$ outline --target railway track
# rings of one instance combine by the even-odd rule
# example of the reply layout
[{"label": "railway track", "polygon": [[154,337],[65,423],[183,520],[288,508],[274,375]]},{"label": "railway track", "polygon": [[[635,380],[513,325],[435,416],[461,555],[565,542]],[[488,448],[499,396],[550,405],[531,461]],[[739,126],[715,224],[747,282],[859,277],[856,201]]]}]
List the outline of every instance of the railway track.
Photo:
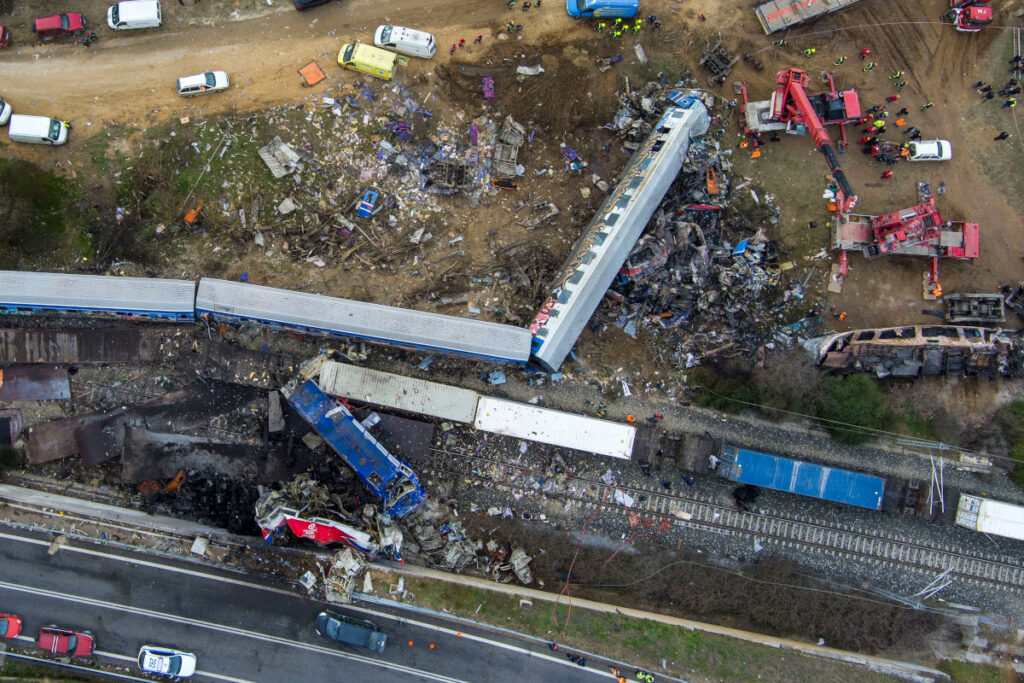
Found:
[{"label": "railway track", "polygon": [[[948,546],[876,530],[863,530],[818,519],[767,512],[750,513],[717,503],[705,495],[680,496],[652,487],[618,484],[609,487],[602,480],[583,477],[572,477],[556,492],[540,492],[551,497],[573,500],[592,509],[600,505],[610,512],[625,515],[637,513],[644,517],[669,520],[676,525],[735,537],[756,538],[760,543],[793,550],[828,554],[834,557],[846,557],[870,564],[910,569],[933,576],[949,571],[949,576],[974,585],[1000,588],[1024,595],[1024,563],[1019,559],[996,554],[967,555]],[[502,481],[500,476],[492,479],[494,485],[511,491],[536,492],[532,487],[515,481],[529,475],[543,476],[543,470],[494,460],[478,454],[449,450],[432,449],[431,460],[418,465],[419,471],[466,478],[480,479],[472,471],[475,466],[485,465],[497,468],[508,480]],[[635,499],[632,508],[614,501],[615,489]]]}]

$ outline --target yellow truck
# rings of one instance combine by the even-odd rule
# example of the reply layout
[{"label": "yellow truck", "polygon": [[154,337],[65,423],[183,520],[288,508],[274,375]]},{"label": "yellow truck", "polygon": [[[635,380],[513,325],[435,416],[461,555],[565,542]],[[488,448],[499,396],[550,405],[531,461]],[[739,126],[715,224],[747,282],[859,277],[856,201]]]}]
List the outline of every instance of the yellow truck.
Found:
[{"label": "yellow truck", "polygon": [[389,81],[393,76],[398,57],[396,53],[384,50],[373,46],[357,43],[351,43],[343,46],[339,53],[338,62],[341,67],[363,73]]}]

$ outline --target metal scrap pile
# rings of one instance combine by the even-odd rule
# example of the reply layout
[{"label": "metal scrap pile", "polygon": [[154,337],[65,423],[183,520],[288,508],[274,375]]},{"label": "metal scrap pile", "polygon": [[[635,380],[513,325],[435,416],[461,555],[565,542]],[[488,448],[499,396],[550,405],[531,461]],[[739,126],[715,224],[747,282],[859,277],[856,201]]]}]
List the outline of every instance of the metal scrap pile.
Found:
[{"label": "metal scrap pile", "polygon": [[674,348],[673,361],[679,366],[691,367],[703,357],[720,353],[752,352],[763,343],[776,321],[774,317],[792,292],[780,293],[780,269],[774,265],[777,256],[774,244],[746,218],[728,208],[727,200],[731,198],[730,163],[715,143],[693,140],[685,165],[607,294],[613,308],[604,317],[634,339],[642,328],[654,332],[672,331],[672,344],[658,343],[659,348]]}]

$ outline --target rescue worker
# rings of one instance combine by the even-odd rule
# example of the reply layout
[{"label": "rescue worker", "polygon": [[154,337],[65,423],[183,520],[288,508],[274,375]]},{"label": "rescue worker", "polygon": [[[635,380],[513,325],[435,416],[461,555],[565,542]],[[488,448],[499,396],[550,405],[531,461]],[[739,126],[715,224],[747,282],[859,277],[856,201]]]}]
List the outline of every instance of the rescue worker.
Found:
[{"label": "rescue worker", "polygon": [[523,29],[523,25],[521,24],[516,24],[515,29],[517,32],[521,32]]},{"label": "rescue worker", "polygon": [[865,135],[858,139],[858,143],[862,145],[868,144],[870,137],[866,135]]},{"label": "rescue worker", "polygon": [[880,111],[885,107],[882,105],[876,105],[874,106],[868,110],[868,113],[875,113]]},{"label": "rescue worker", "polygon": [[1004,131],[997,136],[993,138],[994,141],[998,141],[1008,139],[1006,138],[1010,137],[1008,133]]},{"label": "rescue worker", "polygon": [[773,45],[779,48],[780,48],[788,46],[788,41],[783,39],[781,40],[773,41],[772,44]]},{"label": "rescue worker", "polygon": [[899,100],[899,94],[894,94],[892,95],[887,97],[886,100],[887,103],[891,103],[896,101]]},{"label": "rescue worker", "polygon": [[648,16],[647,21],[652,24],[658,20],[657,16],[652,14]]},{"label": "rescue worker", "polygon": [[1002,108],[1015,108],[1017,103],[1015,98],[1011,97],[1002,105]]},{"label": "rescue worker", "polygon": [[621,18],[616,18],[613,24],[613,28],[618,29],[623,23],[623,22]]},{"label": "rescue worker", "polygon": [[863,60],[871,55],[871,51],[867,48],[863,48],[859,53],[859,57]]},{"label": "rescue worker", "polygon": [[904,125],[905,125],[906,121],[902,118],[898,118],[895,122],[895,126],[900,127]]},{"label": "rescue worker", "polygon": [[600,22],[596,25],[596,29],[599,33],[603,33],[605,28],[606,28],[606,23],[604,22]]},{"label": "rescue worker", "polygon": [[878,133],[884,130],[886,124],[884,120],[880,119],[874,121],[872,125]]},{"label": "rescue worker", "polygon": [[457,49],[457,45],[456,44],[452,44],[450,48],[450,56],[454,55]]},{"label": "rescue worker", "polygon": [[903,88],[907,85],[907,81],[903,80],[904,81],[899,81],[896,85],[898,91],[902,91]]},{"label": "rescue worker", "polygon": [[816,48],[808,48],[802,52],[803,55],[808,58],[812,57],[816,52]]},{"label": "rescue worker", "polygon": [[506,23],[506,33],[511,34],[515,29],[515,25],[512,21]]},{"label": "rescue worker", "polygon": [[847,60],[845,56],[840,56],[836,58],[834,62],[834,66],[839,66],[845,63]]},{"label": "rescue worker", "polygon": [[655,20],[652,24],[652,30],[659,30],[661,27],[663,22],[659,19],[655,19]]},{"label": "rescue worker", "polygon": [[614,39],[618,39],[622,37],[622,32],[621,30],[617,30],[613,32],[612,36]]},{"label": "rescue worker", "polygon": [[905,107],[903,107],[896,113],[900,116],[904,116],[909,114],[909,109]]},{"label": "rescue worker", "polygon": [[934,105],[934,103],[930,101],[920,107],[922,108],[920,109],[924,110],[932,108]]},{"label": "rescue worker", "polygon": [[845,321],[847,317],[847,313],[844,311],[839,314],[838,319],[841,321]]},{"label": "rescue worker", "polygon": [[902,71],[898,70],[896,70],[889,75],[889,80],[894,80],[901,79],[904,75]]},{"label": "rescue worker", "polygon": [[464,47],[465,43],[466,42],[464,38],[460,38],[459,42],[458,43],[458,47],[460,48]]},{"label": "rescue worker", "polygon": [[483,34],[479,34],[474,40],[474,44],[477,44],[482,43],[483,38]]},{"label": "rescue worker", "polygon": [[507,9],[511,11],[514,7],[516,3],[516,0],[508,0],[507,4],[506,2]]},{"label": "rescue worker", "polygon": [[893,175],[893,171],[891,169],[887,169],[882,175],[881,178],[884,179],[891,179]]},{"label": "rescue worker", "polygon": [[525,12],[529,10],[531,6],[531,2],[528,1],[530,0],[527,0],[523,2],[522,7],[522,11]]},{"label": "rescue worker", "polygon": [[872,71],[874,69],[876,65],[874,61],[870,61],[863,67],[863,71],[866,72]]},{"label": "rescue worker", "polygon": [[634,24],[632,30],[634,34],[638,32],[642,29],[643,19],[637,19]]}]

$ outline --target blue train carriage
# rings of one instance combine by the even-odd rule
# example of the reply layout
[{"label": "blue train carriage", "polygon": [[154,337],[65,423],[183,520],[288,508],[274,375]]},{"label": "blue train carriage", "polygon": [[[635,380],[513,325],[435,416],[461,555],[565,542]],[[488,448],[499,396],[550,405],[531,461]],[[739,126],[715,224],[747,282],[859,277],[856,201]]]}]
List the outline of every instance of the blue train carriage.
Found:
[{"label": "blue train carriage", "polygon": [[356,473],[359,477],[383,502],[383,511],[397,518],[405,517],[423,501],[426,495],[416,475],[408,465],[394,456],[373,437],[343,404],[334,401],[320,389],[315,381],[309,379],[293,390],[285,390],[288,402],[299,414]]},{"label": "blue train carriage", "polygon": [[723,445],[719,474],[732,481],[874,510],[880,510],[885,493],[885,480],[878,477],[762,453],[733,446]]},{"label": "blue train carriage", "polygon": [[0,271],[0,314],[28,315],[46,312],[88,317],[109,317],[121,319],[155,320],[178,323],[194,322],[195,285],[193,281],[152,278],[107,276],[18,271]]}]

